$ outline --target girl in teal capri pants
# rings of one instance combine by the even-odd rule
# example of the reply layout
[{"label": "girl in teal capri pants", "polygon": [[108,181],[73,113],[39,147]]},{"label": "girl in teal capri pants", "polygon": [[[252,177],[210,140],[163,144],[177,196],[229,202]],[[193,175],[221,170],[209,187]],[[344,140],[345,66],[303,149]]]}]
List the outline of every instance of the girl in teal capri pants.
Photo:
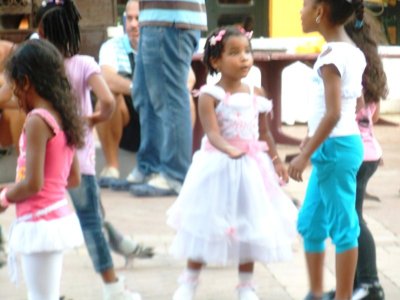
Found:
[{"label": "girl in teal capri pants", "polygon": [[356,32],[361,30],[363,25],[363,0],[304,0],[301,16],[303,31],[307,33],[317,31],[326,39],[326,43],[313,67],[311,110],[308,126],[308,136],[301,145],[301,152],[289,165],[289,176],[297,181],[302,181],[302,174],[310,158],[313,166],[309,181],[306,196],[298,218],[298,229],[304,240],[306,259],[310,282],[310,291],[305,300],[323,300],[323,266],[325,246],[325,240],[330,236],[336,248],[336,300],[348,300],[352,298],[353,283],[357,259],[358,244],[357,240],[360,230],[355,205],[356,183],[356,175],[363,158],[363,146],[356,120],[356,106],[362,95],[362,77],[366,64],[365,56],[345,31],[344,25],[352,15],[356,15],[353,27]]}]

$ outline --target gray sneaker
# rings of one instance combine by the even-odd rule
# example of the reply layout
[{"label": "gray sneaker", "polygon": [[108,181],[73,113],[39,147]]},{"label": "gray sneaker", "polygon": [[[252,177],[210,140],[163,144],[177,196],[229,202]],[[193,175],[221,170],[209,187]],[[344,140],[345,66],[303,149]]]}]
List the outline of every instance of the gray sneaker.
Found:
[{"label": "gray sneaker", "polygon": [[0,226],[0,268],[7,264],[7,257],[4,246],[5,240],[4,242],[4,237],[2,233],[2,229]]},{"label": "gray sneaker", "polygon": [[154,174],[146,175],[145,175],[139,171],[137,167],[135,167],[127,177],[126,179],[115,179],[111,181],[110,180],[109,186],[112,190],[117,191],[126,191],[130,190],[131,186],[144,184],[154,176]]},{"label": "gray sneaker", "polygon": [[314,296],[310,291],[304,299],[305,300],[328,300],[332,299],[328,293],[324,293],[323,296],[320,297]]},{"label": "gray sneaker", "polygon": [[175,180],[167,178],[159,174],[152,177],[146,184],[132,185],[129,190],[134,196],[143,197],[155,197],[170,196],[174,196],[178,195],[181,189],[182,185],[181,183]]},{"label": "gray sneaker", "polygon": [[101,188],[109,188],[112,181],[113,182],[114,180],[118,180],[120,175],[119,170],[113,167],[105,167],[101,172],[99,176],[98,183]]},{"label": "gray sneaker", "polygon": [[133,184],[142,184],[146,182],[149,178],[149,176],[144,175],[136,166],[129,174],[126,179],[129,182]]}]

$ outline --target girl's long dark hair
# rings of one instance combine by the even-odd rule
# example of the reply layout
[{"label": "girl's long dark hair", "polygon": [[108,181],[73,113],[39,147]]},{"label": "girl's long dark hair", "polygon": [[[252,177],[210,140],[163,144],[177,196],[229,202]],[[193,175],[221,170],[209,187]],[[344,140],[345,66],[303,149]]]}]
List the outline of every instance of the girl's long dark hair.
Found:
[{"label": "girl's long dark hair", "polygon": [[77,103],[71,91],[71,88],[65,72],[63,58],[59,52],[50,42],[43,40],[28,40],[20,45],[8,61],[6,65],[6,76],[16,84],[17,88],[21,89],[28,79],[35,89],[38,95],[52,104],[54,108],[60,115],[62,123],[62,127],[67,137],[67,145],[79,148],[84,146],[84,127],[82,119],[79,115]]},{"label": "girl's long dark hair", "polygon": [[366,103],[374,102],[378,102],[382,99],[386,98],[388,92],[387,79],[380,56],[378,52],[378,42],[382,42],[384,36],[380,28],[380,25],[378,21],[374,19],[372,15],[366,11],[363,20],[363,24],[359,29],[356,25],[356,16],[354,16],[346,23],[345,28],[347,33],[358,47],[362,50],[366,58],[367,64],[366,68],[364,72],[362,81],[364,98]]},{"label": "girl's long dark hair", "polygon": [[324,3],[328,5],[330,10],[330,21],[334,24],[344,24],[346,32],[358,47],[362,50],[366,58],[367,64],[366,68],[364,72],[362,81],[364,98],[366,103],[371,102],[377,102],[386,97],[388,92],[386,76],[384,72],[382,63],[378,53],[378,49],[377,45],[378,41],[382,41],[378,23],[364,8],[364,0],[314,0],[318,3]]}]

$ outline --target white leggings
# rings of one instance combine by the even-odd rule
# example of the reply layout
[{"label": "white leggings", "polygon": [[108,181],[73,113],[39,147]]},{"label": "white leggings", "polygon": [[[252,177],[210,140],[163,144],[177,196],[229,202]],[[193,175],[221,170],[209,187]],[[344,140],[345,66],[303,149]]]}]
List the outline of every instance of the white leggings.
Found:
[{"label": "white leggings", "polygon": [[60,252],[51,252],[28,254],[21,255],[22,269],[27,287],[28,291],[28,300],[59,300],[61,275],[62,271],[63,257],[63,252],[59,251]]}]

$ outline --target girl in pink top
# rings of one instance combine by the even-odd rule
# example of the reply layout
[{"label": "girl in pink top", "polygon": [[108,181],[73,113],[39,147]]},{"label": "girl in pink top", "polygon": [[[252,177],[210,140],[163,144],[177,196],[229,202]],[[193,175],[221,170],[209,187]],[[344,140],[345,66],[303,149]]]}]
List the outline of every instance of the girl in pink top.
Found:
[{"label": "girl in pink top", "polygon": [[83,240],[78,219],[68,204],[66,197],[66,188],[78,185],[80,181],[79,168],[74,148],[83,146],[83,126],[78,114],[64,69],[62,57],[54,46],[47,42],[35,40],[26,42],[19,47],[6,66],[7,81],[18,101],[20,108],[28,114],[20,140],[20,152],[17,164],[16,183],[3,189],[0,195],[0,211],[4,211],[12,203],[16,204],[17,218],[10,230],[10,260],[9,264],[12,280],[16,280],[14,253],[21,253],[23,274],[28,287],[28,300],[50,300],[59,299],[59,291],[62,267],[63,250],[81,245]]},{"label": "girl in pink top", "polygon": [[[63,56],[65,69],[80,108],[80,113],[85,122],[85,145],[77,154],[81,171],[81,182],[79,186],[68,190],[79,219],[89,254],[95,270],[102,278],[104,300],[141,300],[141,295],[125,288],[123,277],[117,277],[107,240],[103,231],[103,218],[100,205],[100,192],[95,175],[95,145],[93,133],[93,126],[110,118],[115,106],[114,98],[104,79],[101,74],[99,66],[92,57],[78,54],[80,47],[79,12],[73,1],[69,0],[62,1],[49,1],[43,8],[44,12],[40,20],[38,28],[40,38],[46,39],[56,46]],[[97,110],[93,112],[90,91],[94,93],[99,104]]]},{"label": "girl in pink top", "polygon": [[387,95],[388,90],[387,85],[387,80],[381,60],[378,54],[377,41],[381,35],[379,23],[374,22],[373,18],[366,14],[367,21],[357,35],[346,26],[346,30],[352,38],[357,39],[359,47],[362,49],[366,57],[367,65],[363,75],[363,93],[365,105],[357,113],[356,119],[360,130],[364,148],[364,158],[356,177],[357,182],[356,195],[356,208],[358,216],[360,228],[360,234],[358,238],[358,254],[357,265],[354,283],[354,292],[353,297],[359,299],[369,299],[384,300],[384,292],[382,287],[379,282],[376,259],[376,250],[374,239],[363,217],[363,204],[366,191],[367,183],[377,169],[382,157],[382,150],[373,132],[373,124],[378,121],[379,115],[380,99],[384,99]]}]

